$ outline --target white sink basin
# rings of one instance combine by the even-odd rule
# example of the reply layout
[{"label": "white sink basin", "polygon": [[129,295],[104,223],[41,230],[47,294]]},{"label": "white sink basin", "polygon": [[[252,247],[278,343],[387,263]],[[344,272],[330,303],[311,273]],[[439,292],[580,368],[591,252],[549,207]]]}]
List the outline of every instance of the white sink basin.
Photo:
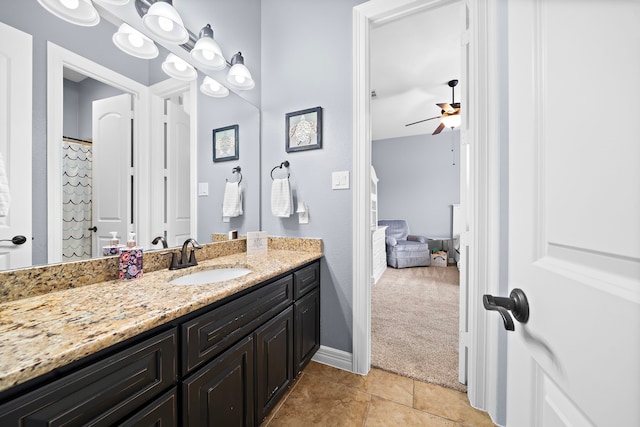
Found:
[{"label": "white sink basin", "polygon": [[198,285],[215,283],[240,277],[245,275],[251,273],[251,270],[243,268],[220,268],[210,270],[202,271],[179,277],[171,281],[170,284],[179,285]]}]

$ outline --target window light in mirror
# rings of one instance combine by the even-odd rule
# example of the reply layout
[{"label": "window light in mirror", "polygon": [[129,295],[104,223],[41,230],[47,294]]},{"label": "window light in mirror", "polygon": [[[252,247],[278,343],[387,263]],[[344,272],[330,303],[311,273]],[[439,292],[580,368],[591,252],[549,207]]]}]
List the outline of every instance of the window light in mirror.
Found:
[{"label": "window light in mirror", "polygon": [[194,80],[197,76],[197,72],[194,67],[189,64],[174,54],[170,52],[165,60],[162,65],[162,70],[169,76],[179,80],[185,81],[189,81]]},{"label": "window light in mirror", "polygon": [[184,44],[190,39],[187,31],[179,14],[170,2],[160,0],[152,4],[149,8],[146,14],[142,17],[144,26],[155,35],[162,40],[169,43]]},{"label": "window light in mirror", "polygon": [[248,69],[244,64],[244,59],[240,51],[233,56],[231,60],[231,67],[227,75],[227,82],[235,88],[241,90],[248,90],[255,87],[255,83]]},{"label": "window light in mirror", "polygon": [[221,98],[225,97],[229,95],[229,90],[224,86],[214,79],[206,75],[200,87],[201,92],[211,97]]},{"label": "window light in mirror", "polygon": [[81,26],[94,26],[98,24],[100,20],[100,16],[90,0],[38,0],[39,4],[50,13],[63,20],[70,23]]},{"label": "window light in mirror", "polygon": [[214,39],[213,31],[209,23],[206,26],[202,28],[199,34],[199,38],[196,42],[190,53],[193,60],[198,64],[204,68],[212,70],[223,70],[226,66],[226,62],[221,49],[217,42]]},{"label": "window light in mirror", "polygon": [[124,52],[135,57],[146,59],[151,59],[157,57],[159,53],[159,50],[153,41],[124,22],[120,26],[117,32],[113,35],[112,39],[115,45]]}]

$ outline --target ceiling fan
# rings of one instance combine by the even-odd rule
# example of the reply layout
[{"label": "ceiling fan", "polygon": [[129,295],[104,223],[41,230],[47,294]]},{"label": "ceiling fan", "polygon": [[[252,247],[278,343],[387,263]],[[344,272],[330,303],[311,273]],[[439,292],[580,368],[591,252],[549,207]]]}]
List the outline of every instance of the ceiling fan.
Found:
[{"label": "ceiling fan", "polygon": [[436,104],[441,108],[441,115],[407,124],[404,126],[409,126],[431,120],[440,118],[441,120],[440,124],[435,130],[432,135],[438,134],[446,127],[451,127],[452,129],[460,125],[460,103],[455,103],[455,87],[458,83],[458,80],[449,80],[448,85],[452,90],[452,103],[440,103]]}]

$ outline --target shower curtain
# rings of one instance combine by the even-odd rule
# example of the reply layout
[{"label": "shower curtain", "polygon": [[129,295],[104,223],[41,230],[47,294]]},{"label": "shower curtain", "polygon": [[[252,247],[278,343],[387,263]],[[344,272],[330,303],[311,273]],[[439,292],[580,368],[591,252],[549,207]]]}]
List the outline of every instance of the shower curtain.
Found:
[{"label": "shower curtain", "polygon": [[90,230],[92,219],[92,147],[86,143],[63,140],[63,177],[62,181],[63,193],[63,261],[90,259],[92,255],[92,235]]}]

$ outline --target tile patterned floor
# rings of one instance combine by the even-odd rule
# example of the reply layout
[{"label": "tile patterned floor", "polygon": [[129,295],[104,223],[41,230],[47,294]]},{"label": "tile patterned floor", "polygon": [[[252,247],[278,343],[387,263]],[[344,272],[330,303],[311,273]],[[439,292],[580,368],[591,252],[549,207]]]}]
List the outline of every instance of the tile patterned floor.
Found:
[{"label": "tile patterned floor", "polygon": [[339,426],[370,427],[385,426],[484,427],[494,425],[487,414],[471,407],[466,394],[453,390],[421,382],[377,369],[372,369],[366,377],[334,368],[312,361],[297,379],[285,397],[264,422],[262,427]]}]

